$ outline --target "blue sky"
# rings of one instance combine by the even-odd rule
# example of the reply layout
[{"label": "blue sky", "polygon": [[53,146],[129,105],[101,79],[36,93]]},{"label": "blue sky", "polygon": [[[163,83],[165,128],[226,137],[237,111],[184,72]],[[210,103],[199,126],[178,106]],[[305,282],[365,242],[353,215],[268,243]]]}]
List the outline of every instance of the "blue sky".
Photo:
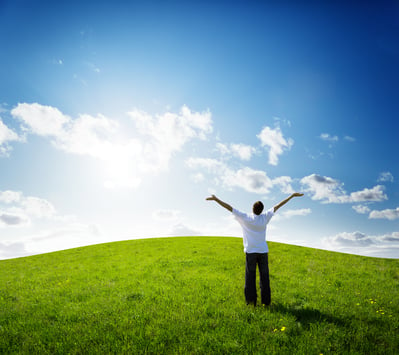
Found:
[{"label": "blue sky", "polygon": [[399,109],[399,4],[394,1],[370,3],[293,1],[250,2],[60,1],[4,1],[0,1],[0,258],[9,258],[104,242],[141,237],[192,235],[213,235],[240,236],[240,227],[230,214],[205,198],[212,193],[239,209],[249,212],[253,202],[260,199],[271,208],[295,190],[305,192],[305,198],[291,200],[272,220],[268,230],[268,240],[378,257],[399,257],[399,171],[398,167]]}]

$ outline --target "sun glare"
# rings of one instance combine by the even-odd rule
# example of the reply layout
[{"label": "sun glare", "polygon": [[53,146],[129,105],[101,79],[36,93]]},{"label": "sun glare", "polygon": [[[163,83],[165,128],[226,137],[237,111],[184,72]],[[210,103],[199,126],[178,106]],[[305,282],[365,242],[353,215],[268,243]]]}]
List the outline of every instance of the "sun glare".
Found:
[{"label": "sun glare", "polygon": [[109,189],[122,188],[137,188],[141,181],[137,169],[137,165],[128,152],[119,149],[119,151],[114,154],[110,154],[104,161],[104,187]]}]

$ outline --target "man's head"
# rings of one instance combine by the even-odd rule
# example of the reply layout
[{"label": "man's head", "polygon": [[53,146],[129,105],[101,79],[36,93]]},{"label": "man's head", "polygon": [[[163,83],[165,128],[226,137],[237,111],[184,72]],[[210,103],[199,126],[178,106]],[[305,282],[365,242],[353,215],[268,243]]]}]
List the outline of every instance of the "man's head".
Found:
[{"label": "man's head", "polygon": [[260,201],[258,201],[254,203],[253,208],[253,213],[256,215],[260,215],[262,212],[264,208],[264,206],[262,202]]}]

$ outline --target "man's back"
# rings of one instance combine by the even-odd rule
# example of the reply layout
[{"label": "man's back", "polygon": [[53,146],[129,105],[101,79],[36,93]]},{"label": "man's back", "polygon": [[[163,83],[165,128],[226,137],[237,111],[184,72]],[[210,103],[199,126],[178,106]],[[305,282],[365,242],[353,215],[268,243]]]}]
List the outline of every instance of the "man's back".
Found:
[{"label": "man's back", "polygon": [[266,227],[271,218],[273,217],[274,213],[273,209],[268,210],[267,212],[259,215],[251,214],[244,213],[236,209],[233,209],[232,213],[240,224],[242,228],[243,232],[243,236],[244,252],[249,253],[268,253],[268,246],[266,240]]}]

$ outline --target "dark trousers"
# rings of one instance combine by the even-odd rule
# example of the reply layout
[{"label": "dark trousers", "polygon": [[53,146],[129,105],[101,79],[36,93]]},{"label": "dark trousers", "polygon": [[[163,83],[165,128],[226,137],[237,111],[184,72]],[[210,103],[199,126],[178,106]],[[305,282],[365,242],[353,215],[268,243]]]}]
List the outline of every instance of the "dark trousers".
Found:
[{"label": "dark trousers", "polygon": [[262,304],[266,305],[270,305],[271,301],[271,294],[269,277],[268,258],[268,253],[246,253],[246,261],[245,284],[245,296],[247,304],[252,304],[256,305],[257,300],[256,279],[256,266],[258,265],[260,277],[260,281],[261,297]]}]

